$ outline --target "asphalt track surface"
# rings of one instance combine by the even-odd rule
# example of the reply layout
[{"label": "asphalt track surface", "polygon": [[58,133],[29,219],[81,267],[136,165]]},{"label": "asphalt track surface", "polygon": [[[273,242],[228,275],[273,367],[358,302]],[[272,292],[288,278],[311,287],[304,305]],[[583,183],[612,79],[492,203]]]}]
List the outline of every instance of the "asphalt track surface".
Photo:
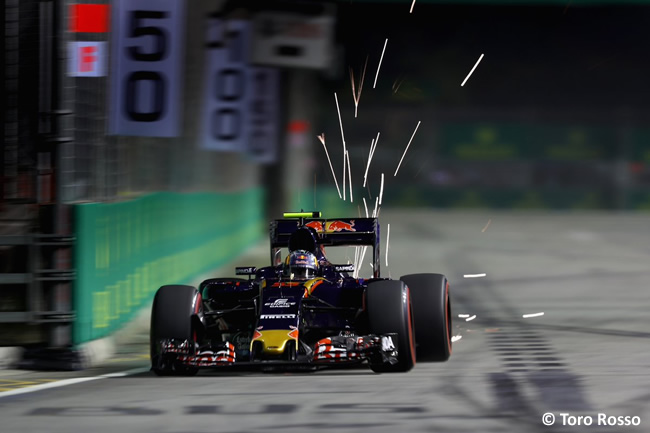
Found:
[{"label": "asphalt track surface", "polygon": [[[400,211],[382,210],[383,237],[382,266],[394,278],[406,273],[435,272],[445,273],[451,282],[455,337],[452,359],[443,364],[418,364],[411,372],[402,374],[375,374],[365,369],[320,371],[312,373],[202,372],[191,378],[158,378],[146,370],[146,333],[136,330],[122,340],[118,356],[98,368],[80,372],[58,372],[0,371],[0,386],[12,383],[27,393],[0,392],[0,432],[168,432],[181,433],[234,432],[580,432],[650,432],[650,294],[650,214],[605,213],[536,213]],[[600,414],[641,422],[639,426],[604,425]],[[268,260],[267,252],[256,248],[246,259],[262,266]],[[556,420],[554,426],[543,425],[543,414],[552,413]],[[31,388],[27,382],[55,384],[50,389]],[[391,223],[387,267],[385,263],[387,224]],[[619,423],[617,419],[605,418],[604,424]],[[118,377],[104,376],[127,371]],[[464,278],[485,273],[484,277]],[[534,317],[522,316],[544,312]]]}]

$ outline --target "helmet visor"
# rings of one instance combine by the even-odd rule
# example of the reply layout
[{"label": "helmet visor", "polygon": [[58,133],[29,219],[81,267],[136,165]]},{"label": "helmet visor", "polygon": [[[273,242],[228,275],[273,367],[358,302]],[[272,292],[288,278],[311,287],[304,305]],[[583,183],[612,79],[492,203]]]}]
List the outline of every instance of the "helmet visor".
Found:
[{"label": "helmet visor", "polygon": [[290,274],[291,272],[290,278],[293,279],[298,279],[298,280],[314,278],[315,276],[315,270],[311,268],[303,267],[299,267],[293,266],[295,267],[291,267]]}]

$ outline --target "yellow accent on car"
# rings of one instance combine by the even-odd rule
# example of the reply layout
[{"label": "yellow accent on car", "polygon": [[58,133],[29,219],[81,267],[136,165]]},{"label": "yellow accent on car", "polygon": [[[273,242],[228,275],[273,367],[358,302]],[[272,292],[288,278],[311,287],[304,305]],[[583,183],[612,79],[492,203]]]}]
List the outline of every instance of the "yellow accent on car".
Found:
[{"label": "yellow accent on car", "polygon": [[319,211],[314,211],[310,212],[284,212],[283,215],[284,218],[320,218],[321,216],[321,212]]},{"label": "yellow accent on car", "polygon": [[278,355],[284,352],[287,342],[293,341],[296,346],[296,351],[298,348],[298,340],[289,334],[297,335],[294,330],[286,329],[282,330],[268,330],[258,331],[259,335],[251,341],[251,351],[253,342],[257,342],[258,341],[262,343],[263,352],[269,354]]},{"label": "yellow accent on car", "polygon": [[311,295],[311,294],[315,288],[323,282],[327,280],[326,279],[321,277],[317,277],[304,283],[304,286],[306,290],[307,295]]}]

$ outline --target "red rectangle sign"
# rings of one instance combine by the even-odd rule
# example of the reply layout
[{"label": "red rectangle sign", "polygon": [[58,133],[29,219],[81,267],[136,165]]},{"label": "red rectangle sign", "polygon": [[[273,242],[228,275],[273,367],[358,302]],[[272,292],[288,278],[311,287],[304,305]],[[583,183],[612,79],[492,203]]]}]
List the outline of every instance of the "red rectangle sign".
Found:
[{"label": "red rectangle sign", "polygon": [[109,5],[101,4],[72,4],[69,9],[70,15],[70,32],[97,33],[106,33],[109,29]]}]

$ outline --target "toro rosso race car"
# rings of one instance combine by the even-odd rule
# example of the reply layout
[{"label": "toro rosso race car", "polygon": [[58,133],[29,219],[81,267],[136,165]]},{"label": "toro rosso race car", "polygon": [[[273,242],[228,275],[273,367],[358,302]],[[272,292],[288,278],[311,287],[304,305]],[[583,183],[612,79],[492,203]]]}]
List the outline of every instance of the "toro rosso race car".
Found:
[{"label": "toro rosso race car", "polygon": [[[319,212],[284,213],[284,218],[273,221],[270,226],[271,265],[264,267],[236,267],[237,278],[213,278],[203,281],[198,288],[184,285],[168,285],[160,287],[153,300],[150,337],[152,370],[159,375],[194,375],[201,368],[233,367],[238,366],[268,369],[307,368],[314,369],[323,366],[360,364],[365,362],[374,372],[406,372],[417,362],[441,362],[449,359],[451,352],[451,309],[448,281],[444,275],[429,273],[404,275],[398,281],[380,276],[380,226],[377,218],[323,219]],[[371,250],[372,271],[369,278],[359,278],[353,264],[332,264],[325,255],[325,248],[343,246]]]}]

